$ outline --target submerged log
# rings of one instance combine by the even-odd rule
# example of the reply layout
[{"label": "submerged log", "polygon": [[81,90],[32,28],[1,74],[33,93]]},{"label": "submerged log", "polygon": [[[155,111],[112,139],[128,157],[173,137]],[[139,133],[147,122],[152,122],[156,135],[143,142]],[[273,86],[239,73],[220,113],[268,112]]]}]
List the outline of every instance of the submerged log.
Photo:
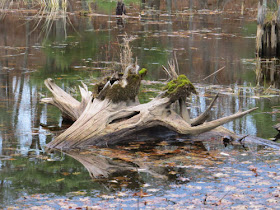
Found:
[{"label": "submerged log", "polygon": [[[214,103],[211,103],[208,109],[198,117],[194,119],[190,119],[186,107],[185,100],[191,93],[195,93],[195,88],[185,75],[178,75],[173,72],[173,79],[166,86],[163,93],[159,94],[155,99],[145,104],[140,104],[137,96],[139,91],[141,80],[148,70],[144,69],[139,71],[139,67],[135,65],[129,65],[123,73],[116,74],[109,78],[105,81],[95,85],[93,93],[84,85],[80,89],[82,97],[81,103],[79,102],[56,85],[50,78],[44,82],[53,95],[52,98],[43,99],[42,102],[51,104],[57,106],[62,112],[64,117],[76,121],[65,131],[48,144],[47,147],[65,150],[73,148],[84,148],[90,145],[105,146],[129,140],[135,133],[158,126],[174,131],[179,134],[197,135],[211,130],[221,125],[233,120],[241,117],[255,110],[256,108],[250,109],[246,111],[240,111],[235,114],[215,120],[209,122],[205,122],[209,116],[208,112]],[[180,115],[173,110],[171,105],[177,101],[180,101]]]}]

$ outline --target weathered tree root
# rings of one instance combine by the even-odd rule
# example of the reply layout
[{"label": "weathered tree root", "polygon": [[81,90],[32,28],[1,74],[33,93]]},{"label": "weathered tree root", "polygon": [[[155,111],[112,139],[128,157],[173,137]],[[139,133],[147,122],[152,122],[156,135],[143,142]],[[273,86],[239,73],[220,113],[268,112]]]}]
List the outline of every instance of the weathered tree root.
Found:
[{"label": "weathered tree root", "polygon": [[106,80],[96,93],[96,97],[94,99],[91,93],[84,84],[80,89],[82,96],[82,102],[79,102],[56,85],[50,78],[44,82],[53,95],[53,98],[43,99],[42,102],[51,104],[57,106],[62,112],[64,116],[75,121],[71,126],[54,140],[47,145],[49,148],[53,148],[65,150],[73,148],[84,148],[90,145],[94,145],[103,146],[128,140],[134,134],[140,131],[158,126],[162,126],[180,134],[187,134],[194,135],[204,133],[230,121],[242,117],[258,108],[254,108],[243,112],[240,111],[235,114],[212,121],[204,123],[209,115],[209,111],[213,105],[217,97],[217,95],[207,110],[198,117],[191,120],[186,110],[181,111],[179,115],[171,109],[171,104],[177,101],[181,103],[181,109],[186,108],[185,103],[182,105],[185,100],[195,89],[186,76],[181,75],[169,82],[165,88],[165,92],[146,104],[139,104],[137,97],[141,79],[145,70],[138,71],[137,67],[134,73],[132,70],[116,78]]},{"label": "weathered tree root", "polygon": [[92,98],[92,94],[84,83],[82,83],[83,87],[79,87],[82,99],[81,103],[78,101],[69,94],[55,84],[53,80],[49,78],[50,79],[46,79],[44,83],[49,90],[50,90],[54,97],[50,98],[45,98],[41,99],[41,102],[53,105],[60,109],[62,113],[64,118],[69,120],[76,121],[83,112],[85,108],[89,102]]}]

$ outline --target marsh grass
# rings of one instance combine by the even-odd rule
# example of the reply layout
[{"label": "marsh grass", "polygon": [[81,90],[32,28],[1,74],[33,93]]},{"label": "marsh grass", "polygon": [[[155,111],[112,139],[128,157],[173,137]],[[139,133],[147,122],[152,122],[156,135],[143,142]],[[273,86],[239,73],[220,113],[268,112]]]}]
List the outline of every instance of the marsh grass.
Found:
[{"label": "marsh grass", "polygon": [[41,23],[43,24],[42,29],[42,33],[47,37],[49,34],[54,23],[60,20],[63,26],[64,36],[67,37],[67,33],[66,28],[67,22],[70,22],[67,15],[68,1],[69,0],[37,0],[37,5],[41,6],[38,12],[33,18],[38,20],[36,25],[32,31],[36,30]]},{"label": "marsh grass", "polygon": [[[52,27],[56,21],[61,21],[63,26],[65,38],[67,36],[66,29],[66,25],[68,21],[70,23],[67,13],[68,4],[69,4],[68,0],[24,0],[20,3],[27,7],[28,8],[37,8],[37,13],[31,19],[36,21],[35,25],[31,33],[36,30],[39,26],[41,23],[42,25],[42,30],[41,34],[48,36],[50,32]],[[14,7],[16,1],[12,0],[1,0],[0,3],[0,8],[4,11],[1,16],[2,18],[6,15],[6,11]]]},{"label": "marsh grass", "polygon": [[[132,36],[128,37],[126,34],[125,37],[123,39],[123,43],[121,45],[120,60],[122,72],[123,71],[130,65],[133,64],[132,49],[131,51],[130,42],[132,42],[136,38]],[[135,64],[136,66],[137,64],[137,60]]]}]

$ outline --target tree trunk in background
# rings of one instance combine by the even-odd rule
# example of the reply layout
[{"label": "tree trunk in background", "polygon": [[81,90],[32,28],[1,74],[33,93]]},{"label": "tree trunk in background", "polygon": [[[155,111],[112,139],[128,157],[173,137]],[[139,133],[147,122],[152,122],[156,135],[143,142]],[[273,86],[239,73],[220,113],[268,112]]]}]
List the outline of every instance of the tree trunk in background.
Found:
[{"label": "tree trunk in background", "polygon": [[[266,57],[264,58],[276,57],[280,56],[280,10],[279,3],[277,4],[277,2],[273,1],[267,2],[266,0],[260,0],[258,5],[257,28],[256,49],[258,57]],[[277,10],[269,9],[268,6],[268,2],[269,4],[270,5],[278,5]]]}]

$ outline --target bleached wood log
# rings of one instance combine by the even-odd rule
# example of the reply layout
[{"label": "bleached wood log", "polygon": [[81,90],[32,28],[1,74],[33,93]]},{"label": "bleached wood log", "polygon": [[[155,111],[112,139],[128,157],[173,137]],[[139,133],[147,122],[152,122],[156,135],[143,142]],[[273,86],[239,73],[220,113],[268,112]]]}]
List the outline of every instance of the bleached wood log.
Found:
[{"label": "bleached wood log", "polygon": [[[241,117],[255,110],[255,108],[242,112],[240,111],[235,114],[212,121],[203,123],[207,117],[209,110],[213,104],[211,104],[209,109],[199,117],[192,121],[190,120],[185,105],[180,107],[185,109],[183,114],[177,114],[171,107],[172,104],[179,100],[186,99],[195,89],[186,76],[181,75],[169,82],[165,88],[165,92],[146,104],[139,104],[137,97],[142,77],[146,70],[134,71],[130,70],[127,74],[116,79],[110,79],[103,84],[103,88],[97,92],[95,98],[92,97],[92,93],[86,87],[80,88],[83,98],[81,103],[76,100],[53,83],[51,79],[47,79],[45,83],[53,95],[53,99],[43,99],[42,102],[49,103],[56,106],[66,115],[76,121],[66,130],[46,146],[53,148],[65,150],[75,148],[84,148],[91,145],[104,146],[121,142],[126,141],[136,133],[154,127],[161,126],[181,134],[197,135],[211,130],[221,125],[233,120]],[[192,126],[191,122],[195,123]]]}]

